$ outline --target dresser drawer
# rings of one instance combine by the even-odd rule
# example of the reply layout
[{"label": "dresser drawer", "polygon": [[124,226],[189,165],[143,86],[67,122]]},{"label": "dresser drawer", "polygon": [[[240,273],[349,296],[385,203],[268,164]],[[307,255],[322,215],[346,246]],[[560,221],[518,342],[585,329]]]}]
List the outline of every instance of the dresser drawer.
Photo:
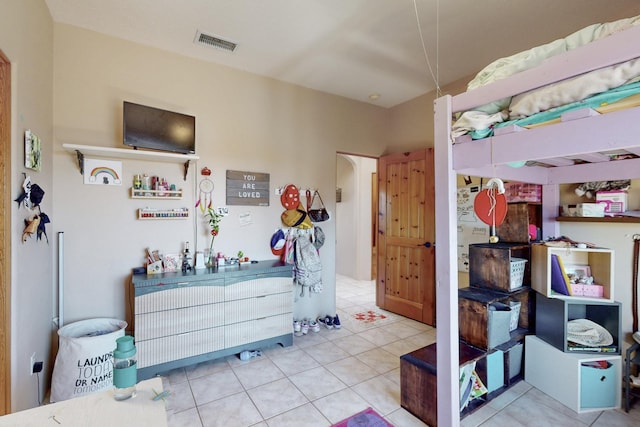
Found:
[{"label": "dresser drawer", "polygon": [[224,301],[224,286],[215,285],[209,286],[187,286],[168,289],[142,295],[135,297],[135,313],[140,314],[174,309],[220,302]]},{"label": "dresser drawer", "polygon": [[223,326],[222,327],[200,330],[188,333],[164,337],[140,342],[136,340],[136,347],[138,351],[138,367],[142,368],[185,358],[219,350],[225,348],[225,334]]},{"label": "dresser drawer", "polygon": [[283,293],[226,302],[224,305],[224,315],[226,324],[231,324],[249,320],[257,319],[270,316],[292,312],[292,303],[293,297],[291,292]]},{"label": "dresser drawer", "polygon": [[232,347],[274,337],[292,333],[292,314],[288,313],[239,323],[225,326],[225,343],[226,347]]},{"label": "dresser drawer", "polygon": [[190,307],[135,315],[135,335],[136,341],[151,339],[193,331],[200,329],[222,326],[224,323],[224,304],[209,304]]},{"label": "dresser drawer", "polygon": [[293,282],[291,277],[259,277],[241,282],[228,285],[225,288],[225,300],[228,301],[256,297],[272,294],[293,291]]}]

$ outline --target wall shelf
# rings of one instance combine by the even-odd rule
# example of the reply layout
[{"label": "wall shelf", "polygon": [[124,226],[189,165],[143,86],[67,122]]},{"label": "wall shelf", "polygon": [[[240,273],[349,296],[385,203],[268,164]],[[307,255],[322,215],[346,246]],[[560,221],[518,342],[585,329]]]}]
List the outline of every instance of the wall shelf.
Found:
[{"label": "wall shelf", "polygon": [[138,209],[138,213],[137,218],[140,220],[173,220],[186,219],[190,217],[190,213],[188,208],[168,209],[160,209],[142,208]]},{"label": "wall shelf", "polygon": [[138,189],[130,188],[130,197],[133,199],[156,199],[173,200],[182,199],[183,191],[181,190],[150,190]]},{"label": "wall shelf", "polygon": [[191,160],[199,160],[198,156],[190,154],[185,154],[156,151],[146,151],[142,150],[95,146],[71,144],[63,144],[63,148],[68,151],[74,151],[76,154],[81,174],[84,174],[84,156],[87,155],[91,156],[124,159],[128,159],[163,162],[180,163],[184,165],[184,180],[186,181],[189,165]]},{"label": "wall shelf", "polygon": [[627,217],[623,216],[609,217],[563,217],[561,216],[556,218],[556,221],[561,222],[588,222],[611,223],[640,223],[640,217]]}]

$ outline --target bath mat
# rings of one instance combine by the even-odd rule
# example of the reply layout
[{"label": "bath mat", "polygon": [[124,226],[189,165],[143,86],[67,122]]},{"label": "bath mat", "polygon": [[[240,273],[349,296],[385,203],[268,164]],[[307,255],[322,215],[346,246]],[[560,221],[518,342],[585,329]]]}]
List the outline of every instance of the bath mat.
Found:
[{"label": "bath mat", "polygon": [[365,410],[358,413],[348,418],[337,423],[332,425],[332,427],[393,427],[393,425],[389,423],[385,420],[370,407]]}]

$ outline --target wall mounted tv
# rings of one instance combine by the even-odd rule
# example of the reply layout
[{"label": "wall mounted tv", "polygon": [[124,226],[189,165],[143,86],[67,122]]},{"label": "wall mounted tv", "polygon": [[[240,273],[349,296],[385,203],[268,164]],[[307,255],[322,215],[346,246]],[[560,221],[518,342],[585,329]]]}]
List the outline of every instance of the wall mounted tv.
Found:
[{"label": "wall mounted tv", "polygon": [[125,145],[136,148],[144,148],[186,154],[195,154],[195,117],[188,115],[124,101],[123,108],[123,141]]}]

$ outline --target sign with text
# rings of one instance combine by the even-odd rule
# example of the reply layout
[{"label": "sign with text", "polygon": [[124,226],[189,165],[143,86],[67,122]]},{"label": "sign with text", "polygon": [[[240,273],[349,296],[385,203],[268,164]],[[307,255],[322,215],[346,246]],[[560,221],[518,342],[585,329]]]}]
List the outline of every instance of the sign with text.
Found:
[{"label": "sign with text", "polygon": [[269,206],[269,187],[270,175],[267,173],[262,173],[238,171],[226,170],[226,204],[229,205]]}]

